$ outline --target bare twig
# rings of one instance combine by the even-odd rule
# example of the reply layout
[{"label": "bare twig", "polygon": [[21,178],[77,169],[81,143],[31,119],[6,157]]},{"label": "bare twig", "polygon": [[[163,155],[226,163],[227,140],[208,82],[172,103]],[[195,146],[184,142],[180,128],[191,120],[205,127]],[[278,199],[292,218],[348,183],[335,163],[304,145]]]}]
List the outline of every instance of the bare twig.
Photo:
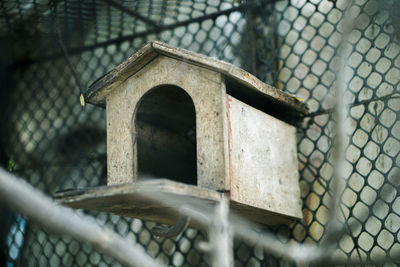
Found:
[{"label": "bare twig", "polygon": [[[350,109],[350,108],[362,105],[367,105],[373,102],[380,101],[386,101],[392,99],[398,99],[400,98],[399,93],[400,95],[400,91],[397,90],[391,93],[380,97],[359,101],[349,104],[344,105],[346,109]],[[313,117],[321,115],[330,114],[335,112],[336,108],[335,106],[335,108],[323,110],[318,110],[307,115],[307,117]]]},{"label": "bare twig", "polygon": [[58,43],[61,48],[61,49],[63,52],[64,58],[73,76],[81,94],[82,94],[84,90],[74,66],[73,65],[69,57],[69,55],[67,49],[62,40],[61,32],[60,31],[58,27],[59,26],[56,26],[58,35]]},{"label": "bare twig", "polygon": [[82,94],[84,90],[74,66],[71,61],[69,55],[68,51],[63,41],[58,18],[57,14],[57,10],[54,6],[53,14],[55,23],[55,27],[57,34],[57,41],[62,51],[65,60],[71,72],[80,91],[80,94]]},{"label": "bare twig", "polygon": [[169,226],[159,225],[155,226],[151,229],[151,233],[156,236],[161,237],[167,237],[169,238],[177,236],[181,234],[185,231],[188,226],[190,222],[190,218],[183,214],[179,212],[179,216],[178,220],[175,225]]},{"label": "bare twig", "polygon": [[93,218],[85,215],[79,215],[68,208],[64,207],[58,205],[49,198],[26,182],[0,168],[0,201],[4,202],[11,207],[17,212],[26,216],[46,229],[56,233],[69,235],[76,239],[90,244],[99,250],[107,254],[126,266],[159,266],[151,257],[144,253],[142,249],[130,241],[124,239],[109,229],[98,225]]}]

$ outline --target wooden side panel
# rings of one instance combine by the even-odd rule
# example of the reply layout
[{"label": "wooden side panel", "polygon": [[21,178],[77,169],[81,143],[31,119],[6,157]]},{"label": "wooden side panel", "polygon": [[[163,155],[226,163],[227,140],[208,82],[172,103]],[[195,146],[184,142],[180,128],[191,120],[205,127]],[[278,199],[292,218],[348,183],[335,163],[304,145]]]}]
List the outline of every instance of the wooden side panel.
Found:
[{"label": "wooden side panel", "polygon": [[299,183],[298,164],[297,160],[295,128],[232,97],[227,94],[227,112],[229,156],[230,165],[229,170],[231,199],[240,203],[297,218],[302,218]]}]

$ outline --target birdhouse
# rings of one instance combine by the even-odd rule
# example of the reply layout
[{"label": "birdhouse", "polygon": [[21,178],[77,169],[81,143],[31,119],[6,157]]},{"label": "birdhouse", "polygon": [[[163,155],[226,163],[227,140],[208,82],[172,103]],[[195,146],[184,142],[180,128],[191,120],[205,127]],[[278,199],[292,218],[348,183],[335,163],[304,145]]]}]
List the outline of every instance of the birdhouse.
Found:
[{"label": "birdhouse", "polygon": [[[148,44],[117,67],[93,83],[84,94],[85,101],[106,108],[107,120],[107,185],[122,194],[132,194],[120,188],[133,188],[147,177],[158,179],[160,188],[189,197],[217,200],[222,194],[230,198],[232,209],[262,223],[281,223],[302,217],[300,197],[295,128],[293,124],[308,112],[308,108],[294,97],[264,83],[245,71],[225,62],[155,41]],[[153,214],[152,219],[162,222],[166,221]],[[137,212],[138,217],[147,218],[143,212]],[[95,207],[110,205],[106,203]]]}]

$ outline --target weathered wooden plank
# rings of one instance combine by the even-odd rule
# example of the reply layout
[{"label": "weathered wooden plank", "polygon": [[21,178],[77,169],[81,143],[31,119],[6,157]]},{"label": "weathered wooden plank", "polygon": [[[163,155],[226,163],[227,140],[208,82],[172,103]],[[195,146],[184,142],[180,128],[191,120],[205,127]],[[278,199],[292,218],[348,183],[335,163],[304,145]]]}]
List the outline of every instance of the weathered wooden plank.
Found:
[{"label": "weathered wooden plank", "polygon": [[[212,205],[220,201],[223,193],[218,192],[164,179],[140,181],[134,183],[106,186],[56,193],[55,197],[58,202],[67,206],[78,209],[94,210],[110,212],[119,215],[153,221],[166,224],[171,224],[176,223],[179,207],[187,204],[205,208],[210,207],[210,213],[213,210]],[[280,224],[292,224],[296,219],[290,216],[283,216],[280,214],[253,207],[230,200],[231,211],[235,214],[239,215],[253,222],[267,225]],[[190,227],[201,228],[201,225],[195,221],[191,221]]]},{"label": "weathered wooden plank", "polygon": [[105,107],[105,96],[114,88],[129,77],[134,74],[160,54],[211,70],[222,74],[228,79],[239,84],[237,87],[241,90],[243,95],[253,92],[259,92],[261,98],[265,98],[265,104],[273,102],[293,111],[292,114],[308,114],[308,109],[306,105],[299,101],[295,97],[264,83],[251,74],[229,63],[183,49],[173,47],[161,42],[153,41],[145,46],[125,61],[108,73],[94,82],[86,91],[84,95],[86,102],[87,102]]},{"label": "weathered wooden plank", "polygon": [[151,43],[149,43],[119,65],[92,83],[89,87],[84,93],[85,102],[86,102],[105,107],[106,103],[106,95],[132,75],[141,69],[159,55],[151,47]]},{"label": "weathered wooden plank", "polygon": [[245,90],[253,91],[257,91],[261,93],[260,96],[268,100],[277,102],[284,105],[288,108],[293,109],[302,114],[308,114],[308,107],[303,103],[299,101],[295,97],[261,81],[253,75],[242,69],[232,64],[196,53],[180,48],[173,47],[161,42],[155,41],[152,44],[153,49],[163,55],[187,62],[192,64],[218,72],[235,81],[245,86],[244,92]]},{"label": "weathered wooden plank", "polygon": [[275,118],[244,103],[231,96],[227,95],[227,118],[228,128],[230,193],[233,200],[252,206],[295,217],[302,218],[300,195],[300,189],[298,185],[299,178],[296,145],[295,127]]}]

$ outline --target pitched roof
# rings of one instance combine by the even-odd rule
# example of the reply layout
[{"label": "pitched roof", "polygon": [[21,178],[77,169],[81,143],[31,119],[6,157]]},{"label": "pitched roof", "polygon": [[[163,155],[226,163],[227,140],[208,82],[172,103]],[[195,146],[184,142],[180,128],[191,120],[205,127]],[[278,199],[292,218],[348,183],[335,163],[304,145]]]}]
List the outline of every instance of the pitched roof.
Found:
[{"label": "pitched roof", "polygon": [[226,85],[228,93],[240,99],[246,99],[254,106],[262,110],[268,109],[271,113],[284,113],[292,118],[295,117],[301,117],[309,113],[306,105],[299,101],[295,97],[264,83],[251,74],[229,63],[196,53],[183,49],[174,47],[158,41],[153,41],[146,45],[122,63],[103,76],[98,79],[93,83],[89,87],[84,93],[84,97],[86,102],[105,107],[105,96],[114,88],[141,69],[155,58],[160,55],[184,61],[188,63],[218,72],[225,76]]}]

